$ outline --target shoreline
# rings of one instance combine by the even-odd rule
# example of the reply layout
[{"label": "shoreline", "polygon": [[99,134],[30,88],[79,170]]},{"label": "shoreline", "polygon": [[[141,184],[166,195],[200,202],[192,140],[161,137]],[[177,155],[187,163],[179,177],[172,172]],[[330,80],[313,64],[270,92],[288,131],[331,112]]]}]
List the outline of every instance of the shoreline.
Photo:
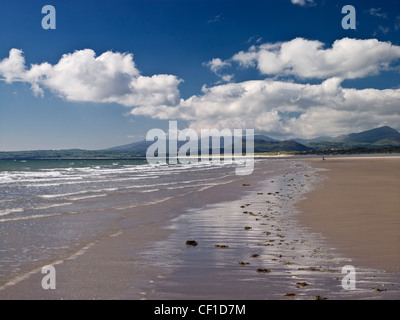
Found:
[{"label": "shoreline", "polygon": [[[317,295],[333,299],[392,298],[400,293],[400,281],[392,279],[389,275],[361,265],[357,270],[362,277],[362,286],[356,292],[346,292],[341,287],[341,267],[352,263],[353,255],[342,255],[332,249],[330,238],[326,243],[310,223],[298,224],[303,213],[294,211],[294,204],[308,201],[324,187],[318,184],[320,159],[279,159],[261,162],[250,176],[235,177],[233,181],[216,186],[211,186],[196,192],[190,192],[169,200],[143,207],[126,209],[114,222],[109,235],[85,245],[73,254],[50,261],[57,269],[57,290],[43,290],[40,283],[44,275],[34,269],[26,278],[0,291],[0,299],[156,299],[244,299],[314,299]],[[192,239],[201,243],[195,247],[186,247],[185,242]],[[387,293],[376,290],[378,284],[390,289]],[[312,190],[302,202],[298,202],[308,190]],[[257,253],[257,259],[250,256]]]}]

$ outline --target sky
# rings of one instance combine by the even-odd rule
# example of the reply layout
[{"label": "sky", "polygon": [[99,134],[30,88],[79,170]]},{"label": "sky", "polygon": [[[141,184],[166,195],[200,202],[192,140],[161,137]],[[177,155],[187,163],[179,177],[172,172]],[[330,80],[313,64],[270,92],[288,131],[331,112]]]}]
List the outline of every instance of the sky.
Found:
[{"label": "sky", "polygon": [[[311,138],[352,133],[388,125],[400,131],[400,0],[348,0],[344,1],[318,0],[179,0],[119,0],[109,1],[97,0],[41,1],[1,0],[0,5],[0,151],[82,148],[93,150],[122,145],[145,139],[146,133],[155,127],[167,131],[170,120],[177,120],[179,129],[254,129],[256,133],[280,139]],[[41,10],[46,4],[55,7],[55,29],[44,29],[41,21],[51,22]],[[341,12],[345,5],[353,5],[356,16],[348,16],[349,11]],[[346,23],[355,22],[355,29],[342,27],[344,17]]]}]

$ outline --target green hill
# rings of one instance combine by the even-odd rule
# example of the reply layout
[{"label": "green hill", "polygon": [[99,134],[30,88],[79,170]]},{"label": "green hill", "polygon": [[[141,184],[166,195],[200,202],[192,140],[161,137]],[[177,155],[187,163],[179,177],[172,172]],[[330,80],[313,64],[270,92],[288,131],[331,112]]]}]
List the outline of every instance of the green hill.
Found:
[{"label": "green hill", "polygon": [[394,141],[400,141],[400,133],[394,129],[388,126],[385,126],[358,133],[354,133],[336,138],[334,141],[338,142],[349,143],[376,143],[383,140],[387,140],[390,143]]},{"label": "green hill", "polygon": [[278,141],[280,142],[272,141],[268,141],[256,139],[254,141],[254,147],[255,153],[281,152],[291,152],[295,151],[299,152],[312,151],[313,149],[311,148],[294,141]]},{"label": "green hill", "polygon": [[347,135],[342,135],[334,138],[328,141],[311,142],[305,145],[316,150],[341,149],[347,150],[352,149],[359,148],[372,149],[383,148],[400,147],[400,133],[394,129],[388,126],[383,126],[385,127],[381,127],[369,130],[358,133],[354,133]]}]

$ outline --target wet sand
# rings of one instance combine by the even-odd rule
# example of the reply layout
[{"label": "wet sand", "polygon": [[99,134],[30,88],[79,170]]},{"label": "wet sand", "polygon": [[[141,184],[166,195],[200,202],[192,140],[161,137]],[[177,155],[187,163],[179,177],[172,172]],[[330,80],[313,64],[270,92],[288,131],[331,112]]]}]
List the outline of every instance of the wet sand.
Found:
[{"label": "wet sand", "polygon": [[[299,224],[299,218],[303,213],[295,208],[296,204],[313,189],[319,187],[320,177],[318,170],[307,167],[308,162],[294,161],[287,161],[286,170],[265,175],[263,183],[258,183],[255,189],[244,190],[238,200],[208,205],[201,210],[190,211],[174,220],[172,227],[173,231],[168,238],[164,240],[160,249],[169,252],[170,273],[156,285],[154,290],[146,294],[146,299],[222,299],[259,300],[303,299],[313,300],[319,297],[330,299],[396,299],[400,297],[400,275],[394,275],[361,265],[356,265],[357,277],[357,290],[346,290],[342,287],[343,267],[353,262],[352,256],[345,255],[339,251],[319,233],[312,232],[308,225]],[[198,247],[184,248],[178,244],[183,240],[192,238],[199,242]]]},{"label": "wet sand", "polygon": [[325,177],[320,188],[307,195],[307,198],[298,205],[302,212],[300,218],[307,225],[311,227],[313,231],[320,232],[327,237],[328,241],[342,252],[352,258],[354,265],[363,265],[381,269],[391,272],[400,272],[400,157],[368,158],[361,158],[328,158],[325,162],[320,159],[307,160],[312,166],[329,170],[319,173]]}]

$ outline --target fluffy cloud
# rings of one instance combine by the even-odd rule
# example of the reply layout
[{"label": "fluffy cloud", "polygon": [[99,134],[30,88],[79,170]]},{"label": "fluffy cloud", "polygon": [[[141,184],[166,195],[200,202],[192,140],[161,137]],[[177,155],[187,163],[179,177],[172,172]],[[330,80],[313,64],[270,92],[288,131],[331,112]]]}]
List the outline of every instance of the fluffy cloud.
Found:
[{"label": "fluffy cloud", "polygon": [[25,72],[25,60],[22,55],[22,51],[17,49],[11,49],[9,55],[9,57],[4,59],[0,62],[0,74],[4,79],[7,83],[11,83],[15,81],[23,81],[23,75]]},{"label": "fluffy cloud", "polygon": [[175,105],[179,100],[180,95],[178,88],[180,80],[172,75],[154,75],[150,77],[142,76],[134,63],[132,54],[126,54],[110,52],[106,52],[97,57],[93,50],[86,49],[63,55],[57,64],[53,65],[46,63],[32,65],[27,69],[22,50],[12,49],[8,57],[0,62],[0,74],[6,82],[22,81],[30,83],[35,94],[43,94],[43,89],[48,89],[70,101],[93,102],[114,102],[127,106],[162,105]]},{"label": "fluffy cloud", "polygon": [[132,54],[106,52],[97,57],[93,50],[87,49],[64,55],[54,66],[48,62],[27,67],[22,50],[12,49],[8,57],[0,61],[0,77],[7,82],[22,81],[31,84],[34,94],[43,94],[46,89],[70,101],[114,102],[131,108],[131,115],[168,120],[172,119],[188,121],[190,127],[197,130],[204,128],[252,128],[276,137],[285,138],[303,137],[310,138],[320,135],[334,135],[365,130],[386,124],[400,130],[400,89],[366,89],[360,90],[342,87],[343,80],[374,75],[391,68],[393,63],[400,59],[400,47],[373,39],[366,40],[346,39],[337,40],[329,49],[321,42],[298,38],[291,41],[258,45],[236,54],[227,61],[216,58],[205,64],[214,72],[223,77],[222,70],[237,63],[244,67],[258,68],[265,75],[289,75],[304,79],[323,79],[319,84],[296,83],[292,81],[271,79],[246,81],[237,83],[226,83],[202,88],[202,92],[187,99],[181,99],[178,87],[181,80],[173,75],[159,74],[151,76],[142,76],[134,63]]},{"label": "fluffy cloud", "polygon": [[221,71],[223,68],[230,67],[231,65],[231,63],[227,61],[224,61],[219,58],[215,58],[205,63],[203,63],[203,65],[209,67],[212,72],[213,72],[224,81],[227,82],[231,81],[233,77],[233,75],[231,74],[227,74],[221,73]]},{"label": "fluffy cloud", "polygon": [[215,73],[219,72],[222,68],[232,65],[229,62],[223,61],[219,58],[215,58],[210,61],[206,63],[203,64],[206,66],[207,66]]},{"label": "fluffy cloud", "polygon": [[383,90],[371,89],[359,90],[342,88],[340,78],[330,78],[320,84],[312,85],[270,80],[258,80],[239,83],[230,83],[209,88],[203,88],[203,94],[194,96],[181,101],[179,105],[171,107],[161,106],[151,109],[144,107],[135,108],[130,112],[134,115],[139,115],[162,119],[176,119],[189,120],[191,128],[198,130],[202,128],[252,128],[282,137],[291,138],[298,136],[311,138],[320,135],[337,135],[347,132],[366,130],[376,126],[385,125],[391,125],[396,128],[400,120],[399,102],[400,98],[400,89],[393,89]]},{"label": "fluffy cloud", "polygon": [[309,40],[301,38],[297,38],[287,42],[268,44],[263,44],[259,46],[253,46],[247,51],[243,51],[236,54],[232,57],[232,61],[234,61],[245,67],[249,67],[253,66],[257,67],[262,74],[269,75],[292,75],[302,78],[311,78],[326,79],[332,77],[339,77],[343,79],[348,79],[361,78],[370,75],[374,75],[378,74],[382,71],[388,69],[391,63],[400,59],[400,47],[387,42],[381,42],[375,39],[362,40],[345,38],[335,41],[331,48],[326,48],[322,42]]}]

